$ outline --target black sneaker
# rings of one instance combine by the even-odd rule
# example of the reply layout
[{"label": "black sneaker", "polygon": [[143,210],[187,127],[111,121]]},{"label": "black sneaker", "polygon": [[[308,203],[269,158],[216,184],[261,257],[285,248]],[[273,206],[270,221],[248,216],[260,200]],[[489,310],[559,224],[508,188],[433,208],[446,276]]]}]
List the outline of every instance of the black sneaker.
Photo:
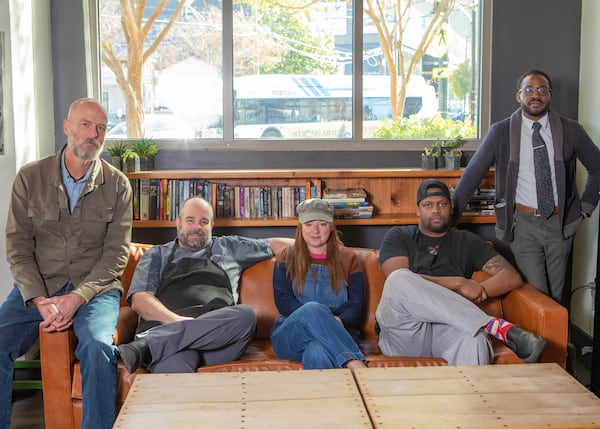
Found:
[{"label": "black sneaker", "polygon": [[528,363],[536,362],[544,349],[546,345],[546,341],[541,336],[525,330],[517,325],[508,330],[506,343],[509,348],[516,353],[519,358]]},{"label": "black sneaker", "polygon": [[126,344],[118,345],[118,352],[123,363],[126,368],[130,373],[134,373],[140,367],[148,365],[151,361],[151,355],[147,340],[143,339],[138,339]]}]

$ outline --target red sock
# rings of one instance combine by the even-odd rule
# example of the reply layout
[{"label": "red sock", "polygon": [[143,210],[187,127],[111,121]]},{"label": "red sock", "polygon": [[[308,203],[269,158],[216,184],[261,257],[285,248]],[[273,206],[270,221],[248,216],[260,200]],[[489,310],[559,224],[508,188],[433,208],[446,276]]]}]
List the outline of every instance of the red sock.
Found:
[{"label": "red sock", "polygon": [[507,331],[511,328],[515,326],[514,324],[507,321],[501,318],[493,318],[487,324],[484,329],[491,335],[504,342],[506,342]]}]

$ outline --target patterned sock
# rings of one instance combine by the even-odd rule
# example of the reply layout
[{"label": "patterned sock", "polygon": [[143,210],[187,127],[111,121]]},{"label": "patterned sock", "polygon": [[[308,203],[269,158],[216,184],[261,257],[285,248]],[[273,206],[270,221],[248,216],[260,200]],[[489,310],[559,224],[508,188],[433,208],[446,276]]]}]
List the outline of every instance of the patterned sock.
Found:
[{"label": "patterned sock", "polygon": [[514,324],[507,321],[501,318],[492,318],[485,327],[486,332],[491,335],[500,340],[506,342],[507,331],[511,328],[515,326]]}]

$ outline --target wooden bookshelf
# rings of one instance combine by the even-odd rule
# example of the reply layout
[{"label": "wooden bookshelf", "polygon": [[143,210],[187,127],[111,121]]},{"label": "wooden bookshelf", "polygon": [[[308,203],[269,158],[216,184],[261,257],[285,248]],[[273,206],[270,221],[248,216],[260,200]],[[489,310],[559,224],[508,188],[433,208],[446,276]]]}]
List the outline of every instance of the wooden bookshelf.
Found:
[{"label": "wooden bookshelf", "polygon": [[[144,172],[126,173],[130,179],[200,179],[222,183],[232,186],[303,186],[307,180],[321,179],[322,188],[364,188],[368,195],[368,200],[374,207],[373,217],[368,219],[336,219],[337,225],[376,225],[417,224],[418,220],[415,211],[415,197],[418,186],[424,179],[433,178],[441,180],[450,186],[457,185],[463,170],[382,169],[350,169],[346,170],[326,169],[305,169],[293,170],[275,169],[273,170],[161,170]],[[297,222],[296,218],[282,219],[260,218],[216,218],[215,225],[221,227],[250,227],[295,226]],[[138,220],[133,223],[134,228],[157,228],[174,227],[175,221],[157,220]],[[495,223],[495,217],[491,215],[464,215],[460,223],[477,224],[486,224]],[[493,171],[489,171],[480,186],[489,188],[494,186]]]}]

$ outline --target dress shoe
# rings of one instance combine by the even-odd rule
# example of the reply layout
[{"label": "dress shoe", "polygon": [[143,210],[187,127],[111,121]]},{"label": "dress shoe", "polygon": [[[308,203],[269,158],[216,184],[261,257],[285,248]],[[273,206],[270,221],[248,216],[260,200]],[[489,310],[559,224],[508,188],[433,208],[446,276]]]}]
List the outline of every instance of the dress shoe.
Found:
[{"label": "dress shoe", "polygon": [[507,335],[506,345],[513,351],[526,363],[536,362],[546,345],[546,341],[540,336],[525,330],[517,325],[507,330]]},{"label": "dress shoe", "polygon": [[125,367],[130,373],[134,373],[139,367],[146,366],[151,363],[151,353],[147,342],[145,339],[141,338],[126,344],[119,345],[117,348],[121,359]]}]

